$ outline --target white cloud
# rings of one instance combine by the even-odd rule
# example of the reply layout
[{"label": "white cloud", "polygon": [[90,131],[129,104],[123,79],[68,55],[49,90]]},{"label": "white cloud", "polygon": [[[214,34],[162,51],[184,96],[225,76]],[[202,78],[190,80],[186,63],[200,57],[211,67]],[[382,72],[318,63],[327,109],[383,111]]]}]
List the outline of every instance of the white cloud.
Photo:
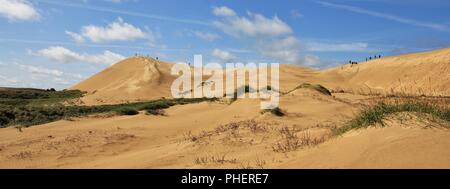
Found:
[{"label": "white cloud", "polygon": [[219,36],[213,33],[205,32],[198,31],[194,31],[194,35],[203,40],[210,42],[217,40],[219,37]]},{"label": "white cloud", "polygon": [[212,56],[213,56],[220,59],[221,60],[227,62],[225,61],[230,61],[236,58],[235,57],[235,56],[229,52],[221,50],[216,48],[212,52]]},{"label": "white cloud", "polygon": [[78,38],[78,42],[82,38],[86,38],[93,42],[97,43],[101,43],[115,41],[128,41],[132,40],[149,38],[149,34],[146,33],[140,29],[128,23],[124,22],[122,18],[119,17],[117,20],[105,27],[103,26],[99,26],[93,25],[83,26],[80,35],[69,31],[65,32],[73,38]]},{"label": "white cloud", "polygon": [[[292,33],[292,30],[289,25],[284,22],[276,16],[272,18],[266,18],[264,15],[248,12],[248,17],[230,16],[226,17],[222,20],[213,22],[213,25],[222,30],[226,33],[233,36],[237,37],[242,35],[251,36],[256,36],[260,35],[267,36],[278,36]],[[215,8],[212,12],[217,15]]]},{"label": "white cloud", "polygon": [[231,9],[225,6],[220,6],[222,7],[213,7],[213,14],[217,16],[221,16],[228,17],[236,16],[236,13]]},{"label": "white cloud", "polygon": [[309,66],[309,67],[313,67],[317,66],[321,64],[321,60],[320,57],[314,55],[308,54],[303,57],[302,65]]},{"label": "white cloud", "polygon": [[50,76],[54,76],[59,77],[63,75],[64,73],[61,71],[53,69],[49,69],[41,67],[37,67],[28,65],[17,64],[20,68],[27,71],[28,72],[32,74],[41,75]]},{"label": "white cloud", "polygon": [[40,50],[36,53],[34,54],[45,57],[58,62],[66,63],[75,61],[83,59],[83,56],[70,50],[60,46],[55,46],[51,47],[48,47],[50,48]]},{"label": "white cloud", "polygon": [[104,51],[104,53],[103,54],[91,55],[84,56],[84,59],[81,61],[91,62],[89,63],[106,64],[111,65],[125,59],[125,57],[119,54],[109,51]]},{"label": "white cloud", "polygon": [[71,85],[80,81],[86,77],[79,74],[73,73],[69,73],[56,69],[39,66],[30,65],[26,64],[22,64],[12,61],[12,63],[4,64],[0,64],[0,86],[17,87],[46,88],[53,88],[62,89],[66,88]]},{"label": "white cloud", "polygon": [[82,43],[86,40],[81,35],[73,32],[67,31],[64,32],[71,37],[76,43]]},{"label": "white cloud", "polygon": [[283,61],[283,63],[298,63],[300,60],[300,53],[299,42],[296,38],[292,36],[290,36],[283,38],[270,40],[272,41],[261,40],[257,42],[257,51],[261,54],[268,57],[274,58],[278,60]]},{"label": "white cloud", "polygon": [[306,48],[307,51],[318,52],[363,52],[370,51],[370,50],[367,43],[327,43],[313,42],[309,42],[305,44]]},{"label": "white cloud", "polygon": [[53,46],[46,49],[39,50],[37,53],[29,52],[34,55],[45,57],[51,60],[64,63],[73,62],[77,61],[84,62],[111,65],[124,59],[125,59],[125,57],[119,54],[114,53],[110,51],[104,51],[103,54],[90,55],[86,54],[80,54],[60,46]]},{"label": "white cloud", "polygon": [[7,85],[10,84],[15,84],[19,81],[18,80],[14,78],[10,78],[2,75],[0,75],[0,80],[1,78],[0,83],[3,84]]},{"label": "white cloud", "polygon": [[[268,18],[260,14],[247,12],[247,16],[239,16],[232,10],[226,7],[222,7],[219,9],[214,7],[213,12],[215,15],[222,16],[221,20],[213,22],[213,25],[220,29],[225,33],[239,39],[246,37],[255,43],[255,51],[264,56],[288,63],[297,63],[301,61],[300,54],[299,42],[293,35],[293,31],[289,25],[276,16]],[[225,12],[231,12],[230,14],[226,14]]]},{"label": "white cloud", "polygon": [[40,14],[38,12],[33,6],[32,4],[25,0],[0,0],[0,16],[6,17],[9,21],[30,21],[37,20],[40,18]]}]

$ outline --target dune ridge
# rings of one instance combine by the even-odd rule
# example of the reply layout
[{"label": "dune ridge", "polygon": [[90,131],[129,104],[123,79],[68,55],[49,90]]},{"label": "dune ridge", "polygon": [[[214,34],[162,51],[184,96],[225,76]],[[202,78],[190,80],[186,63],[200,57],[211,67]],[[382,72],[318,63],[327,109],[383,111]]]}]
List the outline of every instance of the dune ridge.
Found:
[{"label": "dune ridge", "polygon": [[[386,57],[354,65],[347,64],[326,70],[315,70],[291,64],[281,64],[280,69],[280,91],[287,91],[303,83],[321,84],[334,91],[359,94],[395,94],[437,96],[450,96],[450,63],[450,48],[440,49],[440,50]],[[172,64],[145,57],[130,57],[75,85],[70,89],[78,89],[89,93],[82,99],[85,104],[106,104],[121,103],[129,101],[134,101],[158,99],[162,97],[171,98],[170,88],[172,81],[177,78],[169,74]]]},{"label": "dune ridge", "polygon": [[[144,112],[129,116],[94,116],[71,119],[20,129],[12,127],[0,128],[0,168],[450,168],[450,124],[429,115],[407,112],[396,113],[386,118],[383,125],[377,124],[367,128],[353,129],[341,135],[335,134],[336,128],[342,127],[356,116],[362,107],[370,106],[383,99],[377,94],[399,94],[437,96],[449,96],[450,77],[448,73],[450,65],[450,48],[435,51],[381,58],[356,65],[345,65],[322,71],[287,64],[280,66],[280,106],[281,116],[260,109],[260,99],[219,99],[215,101],[173,106],[164,110],[164,115],[149,115]],[[144,57],[131,57],[112,66],[71,88],[88,92],[81,100],[83,105],[110,104],[170,97],[170,86],[175,77],[170,75],[171,64]],[[440,106],[448,105],[448,99],[436,100]]]}]

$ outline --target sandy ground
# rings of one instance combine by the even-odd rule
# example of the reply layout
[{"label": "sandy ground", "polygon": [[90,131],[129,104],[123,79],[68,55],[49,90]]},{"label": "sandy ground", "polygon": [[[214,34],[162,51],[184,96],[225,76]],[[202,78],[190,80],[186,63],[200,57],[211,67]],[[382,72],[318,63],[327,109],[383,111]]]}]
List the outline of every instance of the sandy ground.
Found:
[{"label": "sandy ground", "polygon": [[[394,115],[388,119],[385,127],[374,127],[352,131],[341,136],[332,135],[332,129],[339,127],[352,118],[361,106],[372,98],[374,93],[407,92],[412,94],[449,95],[449,48],[438,51],[393,57],[389,57],[353,66],[348,65],[323,71],[317,71],[292,65],[283,65],[280,69],[280,91],[288,91],[305,82],[321,84],[336,91],[331,97],[310,89],[298,89],[280,97],[280,107],[287,115],[279,118],[269,113],[262,114],[260,110],[260,101],[253,99],[239,99],[232,103],[227,101],[207,102],[196,104],[178,105],[165,110],[166,116],[147,115],[143,112],[134,116],[94,116],[72,120],[64,120],[19,130],[13,127],[0,129],[0,168],[450,168],[450,130],[448,124],[410,114]],[[170,95],[169,87],[174,78],[170,74],[170,65],[142,57],[133,57],[115,65],[73,87],[89,92],[77,103],[88,104],[103,104],[153,99]]]},{"label": "sandy ground", "polygon": [[[388,126],[357,130],[338,137],[331,135],[331,129],[339,126],[352,117],[358,107],[350,103],[306,89],[302,89],[282,97],[280,108],[286,111],[287,117],[277,117],[269,113],[260,114],[258,100],[241,99],[231,104],[227,102],[207,102],[173,107],[166,110],[166,116],[152,116],[142,113],[135,116],[91,117],[69,121],[65,120],[19,130],[15,128],[0,129],[0,168],[7,168],[450,168],[450,130],[430,121],[418,121],[416,117],[408,115],[396,116],[389,120]],[[290,146],[288,139],[289,133],[294,133],[300,143],[295,149],[282,150]]]}]

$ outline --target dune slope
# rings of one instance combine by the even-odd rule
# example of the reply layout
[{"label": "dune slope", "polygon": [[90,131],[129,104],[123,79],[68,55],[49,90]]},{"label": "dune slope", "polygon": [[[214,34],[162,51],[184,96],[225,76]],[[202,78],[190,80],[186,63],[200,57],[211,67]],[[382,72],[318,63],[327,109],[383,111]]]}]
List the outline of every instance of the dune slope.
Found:
[{"label": "dune slope", "polygon": [[132,57],[118,63],[87,79],[72,87],[71,89],[77,89],[88,92],[86,96],[81,100],[86,104],[96,104],[119,103],[123,103],[129,101],[136,101],[154,99],[170,96],[170,86],[174,78],[170,74],[170,70],[171,64],[157,61],[153,59],[142,57]]},{"label": "dune slope", "polygon": [[[345,65],[322,71],[313,70],[295,65],[281,64],[280,69],[280,91],[288,91],[303,83],[320,84],[335,91],[362,94],[405,94],[435,96],[450,96],[450,48],[434,51],[386,57],[354,65]],[[170,74],[171,64],[144,57],[131,57],[110,67],[70,88],[89,92],[81,101],[86,105],[121,103],[131,101],[157,99],[163,97],[171,97],[170,87],[172,82],[176,77]],[[205,76],[204,81],[209,77]]]},{"label": "dune slope", "polygon": [[328,70],[322,72],[320,76],[323,83],[332,88],[337,90],[341,89],[347,92],[376,93],[401,93],[418,95],[437,96],[450,96],[450,61],[450,48],[447,48],[434,51],[402,55],[398,56],[387,57],[366,62],[355,65],[346,65]]}]

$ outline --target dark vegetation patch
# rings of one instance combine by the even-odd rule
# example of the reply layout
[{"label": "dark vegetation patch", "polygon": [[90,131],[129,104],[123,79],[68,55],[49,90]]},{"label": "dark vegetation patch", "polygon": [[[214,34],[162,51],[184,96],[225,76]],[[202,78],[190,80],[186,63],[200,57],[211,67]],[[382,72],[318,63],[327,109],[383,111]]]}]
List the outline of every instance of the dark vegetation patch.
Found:
[{"label": "dark vegetation patch", "polygon": [[204,98],[188,99],[164,99],[142,102],[109,105],[87,106],[66,106],[62,103],[67,100],[81,97],[83,93],[80,91],[73,91],[69,90],[63,91],[51,91],[35,89],[6,89],[2,88],[0,91],[0,127],[4,127],[16,125],[27,126],[37,125],[51,122],[63,119],[68,119],[72,117],[80,117],[94,114],[115,112],[120,115],[134,115],[138,114],[138,111],[144,110],[149,111],[169,108],[170,106],[197,103],[205,101],[213,101],[217,99]]},{"label": "dark vegetation patch", "polygon": [[128,107],[123,107],[125,108],[120,108],[117,110],[115,111],[120,115],[136,115],[140,113],[135,109]]},{"label": "dark vegetation patch", "polygon": [[331,96],[332,95],[330,91],[325,87],[319,84],[312,84],[308,83],[304,83],[291,90],[284,94],[287,94],[301,88],[305,88],[315,90],[325,95]]},{"label": "dark vegetation patch", "polygon": [[[236,89],[232,95],[231,102],[233,102],[237,100],[238,98],[238,91],[244,91],[244,94],[258,92],[265,90],[270,91],[274,90],[272,91],[280,92],[277,89],[272,87],[273,86],[268,85],[259,89],[255,89],[249,86],[250,85],[246,85],[244,86],[239,87],[241,88]],[[224,94],[223,98],[224,97],[229,96],[226,94]]]},{"label": "dark vegetation patch", "polygon": [[82,97],[84,93],[78,90],[69,90],[57,91],[53,89],[42,90],[42,89],[18,88],[2,88],[0,91],[0,106],[4,105],[19,106],[39,106],[48,105],[48,106],[61,104],[63,102],[70,99],[73,99]]},{"label": "dark vegetation patch", "polygon": [[273,115],[281,117],[286,115],[286,113],[278,107],[276,107],[272,109],[266,109],[261,111],[261,114],[264,114],[268,112],[272,113]]}]

